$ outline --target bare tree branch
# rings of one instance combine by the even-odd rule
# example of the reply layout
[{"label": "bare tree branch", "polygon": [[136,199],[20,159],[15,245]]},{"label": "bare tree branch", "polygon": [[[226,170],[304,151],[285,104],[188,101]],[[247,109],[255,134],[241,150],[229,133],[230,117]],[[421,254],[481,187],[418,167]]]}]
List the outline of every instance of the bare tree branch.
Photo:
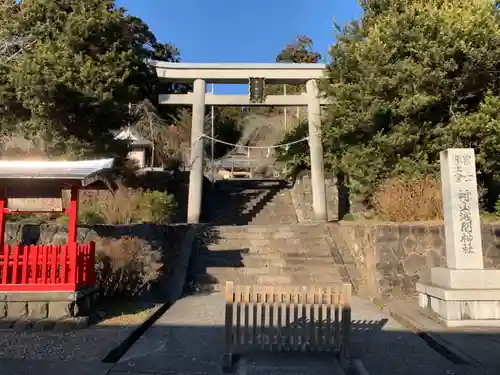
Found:
[{"label": "bare tree branch", "polygon": [[5,64],[9,62],[24,52],[29,49],[36,43],[37,39],[32,35],[18,35],[0,41],[0,62]]}]

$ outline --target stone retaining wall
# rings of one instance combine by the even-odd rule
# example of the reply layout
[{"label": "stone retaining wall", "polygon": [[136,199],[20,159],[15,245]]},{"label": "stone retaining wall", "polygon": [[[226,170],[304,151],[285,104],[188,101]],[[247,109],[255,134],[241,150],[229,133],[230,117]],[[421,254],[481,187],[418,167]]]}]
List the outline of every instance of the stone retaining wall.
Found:
[{"label": "stone retaining wall", "polygon": [[[367,211],[365,205],[355,196],[350,195],[348,189],[341,183],[339,184],[337,177],[331,172],[325,172],[325,186],[328,222],[341,220],[345,214],[350,213],[356,216],[363,217],[367,215]],[[312,190],[311,175],[310,171],[301,171],[295,178],[294,183],[290,191],[292,200],[299,223],[309,223],[315,221],[312,205]]]},{"label": "stone retaining wall", "polygon": [[[7,328],[12,327],[20,329],[31,328],[47,329],[56,326],[76,327],[88,325],[89,320],[97,301],[97,288],[73,292],[6,292],[0,293],[0,328]],[[163,255],[164,268],[164,274],[155,287],[164,294],[165,300],[178,299],[187,270],[187,263],[194,245],[194,233],[199,229],[184,225],[145,225],[131,225],[80,227],[78,231],[77,239],[79,243],[87,243],[100,237],[111,238],[118,238],[128,236],[143,239],[155,250],[160,250]],[[53,224],[46,224],[38,225],[30,224],[8,223],[5,230],[7,244],[62,244],[67,243],[67,227]]]},{"label": "stone retaining wall", "polygon": [[[440,266],[445,266],[445,246],[444,225],[440,223],[384,224],[372,224],[343,223],[339,224],[331,224],[332,233],[337,245],[349,250],[355,261],[364,283],[364,287],[372,297],[404,296],[416,294],[415,285],[417,281],[429,281],[431,267]],[[498,224],[482,224],[482,231],[483,253],[485,268],[490,269],[500,269],[500,223]]]},{"label": "stone retaining wall", "polygon": [[[309,223],[314,221],[314,212],[312,206],[312,191],[311,176],[309,171],[302,171],[296,178],[293,186],[290,190],[292,200],[297,216],[299,223]],[[336,178],[330,173],[325,173],[325,182],[328,218],[329,221],[334,221],[338,220],[338,216],[339,196]]]}]

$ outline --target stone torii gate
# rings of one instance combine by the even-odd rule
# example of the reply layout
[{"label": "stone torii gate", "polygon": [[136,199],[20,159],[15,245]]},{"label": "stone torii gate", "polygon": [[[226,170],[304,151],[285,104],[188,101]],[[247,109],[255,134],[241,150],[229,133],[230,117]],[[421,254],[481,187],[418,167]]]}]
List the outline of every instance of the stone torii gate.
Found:
[{"label": "stone torii gate", "polygon": [[[193,84],[193,92],[183,94],[159,95],[159,104],[168,105],[192,105],[191,153],[190,157],[191,169],[190,174],[187,219],[188,223],[198,223],[200,218],[202,199],[203,169],[203,143],[205,106],[308,106],[309,137],[313,206],[316,221],[327,221],[323,152],[321,137],[321,104],[325,104],[319,94],[317,79],[322,78],[326,68],[325,64],[265,63],[174,63],[151,61],[150,63],[156,70],[158,78],[174,83],[184,83]],[[225,84],[249,84],[249,95],[216,95],[206,92],[206,83]],[[306,93],[295,95],[265,95],[265,83],[274,84],[306,84]]]}]

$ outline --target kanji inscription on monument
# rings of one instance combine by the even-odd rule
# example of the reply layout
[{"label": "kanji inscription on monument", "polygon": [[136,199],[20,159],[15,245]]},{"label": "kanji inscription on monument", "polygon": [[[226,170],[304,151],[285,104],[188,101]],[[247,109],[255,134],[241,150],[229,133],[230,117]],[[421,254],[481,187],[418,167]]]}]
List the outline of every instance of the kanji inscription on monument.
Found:
[{"label": "kanji inscription on monument", "polygon": [[474,149],[448,149],[440,153],[441,171],[445,225],[447,267],[457,269],[483,269],[483,263],[478,196]]}]

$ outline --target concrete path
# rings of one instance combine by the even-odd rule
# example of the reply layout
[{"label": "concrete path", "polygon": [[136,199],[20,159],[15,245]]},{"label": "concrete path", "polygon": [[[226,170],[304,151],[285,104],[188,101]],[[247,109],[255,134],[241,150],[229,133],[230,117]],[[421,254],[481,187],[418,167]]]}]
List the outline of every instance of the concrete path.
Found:
[{"label": "concrete path", "polygon": [[[190,296],[179,301],[159,319],[113,368],[110,374],[138,373],[158,374],[177,373],[220,374],[223,348],[224,301],[222,293]],[[484,375],[479,369],[460,366],[456,366],[427,346],[423,340],[409,332],[374,306],[355,297],[353,303],[353,344],[352,355],[361,359],[366,369],[371,375],[442,375]],[[308,374],[320,375],[333,372],[329,358],[314,356],[290,356],[271,355],[248,356],[244,361],[246,374]]]},{"label": "concrete path", "polygon": [[352,342],[353,346],[352,356],[361,359],[367,371],[372,375],[439,375],[443,374],[454,375],[468,375],[479,374],[466,367],[456,366],[429,347],[422,339],[407,330],[396,321],[380,311],[377,307],[356,297],[353,300],[352,312],[353,328]]},{"label": "concrete path", "polygon": [[[76,375],[121,375],[220,374],[223,344],[224,301],[222,293],[192,296],[181,299],[154,324],[133,346],[117,364],[111,365],[94,362],[57,361],[0,360],[0,374],[29,375],[65,375],[70,373]],[[406,330],[399,324],[374,306],[355,297],[353,301],[353,342],[352,355],[361,360],[370,375],[489,375],[498,374],[498,368],[456,366],[430,348],[424,341]],[[331,358],[323,356],[292,354],[258,355],[244,357],[239,372],[248,375],[313,375],[339,374],[332,366]]]},{"label": "concrete path", "polygon": [[221,372],[221,360],[223,351],[224,299],[221,293],[214,294],[189,296],[177,301],[132,347],[115,367],[112,371],[141,371],[156,372],[160,374],[169,372],[217,374]]}]

